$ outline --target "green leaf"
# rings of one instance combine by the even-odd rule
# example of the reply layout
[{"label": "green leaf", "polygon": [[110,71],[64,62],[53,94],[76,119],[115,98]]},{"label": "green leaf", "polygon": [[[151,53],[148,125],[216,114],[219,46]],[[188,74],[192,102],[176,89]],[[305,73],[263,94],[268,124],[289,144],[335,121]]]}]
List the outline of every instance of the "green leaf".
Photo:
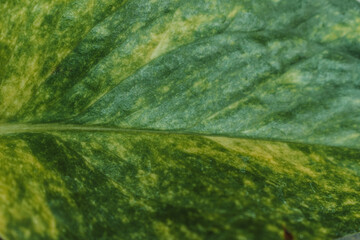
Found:
[{"label": "green leaf", "polygon": [[331,239],[360,231],[360,27],[360,3],[354,0],[283,1],[237,0],[224,1],[134,0],[57,0],[51,1],[3,0],[0,7],[0,238],[15,239],[283,239],[285,231],[296,239]]}]

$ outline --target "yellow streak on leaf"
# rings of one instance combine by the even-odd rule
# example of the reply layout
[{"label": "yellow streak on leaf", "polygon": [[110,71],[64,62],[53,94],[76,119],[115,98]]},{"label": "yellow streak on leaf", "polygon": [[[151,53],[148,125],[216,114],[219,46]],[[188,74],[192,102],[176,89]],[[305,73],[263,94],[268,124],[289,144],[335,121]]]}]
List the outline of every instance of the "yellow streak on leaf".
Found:
[{"label": "yellow streak on leaf", "polygon": [[[314,178],[315,178],[321,174],[317,172],[306,166],[306,164],[310,161],[309,157],[302,152],[297,150],[291,149],[286,143],[278,142],[272,142],[259,140],[239,139],[230,138],[222,137],[215,137],[211,136],[207,138],[212,140],[220,144],[228,149],[230,149],[240,153],[246,156],[250,156],[263,161],[266,161],[266,165],[270,166],[272,169],[276,169],[277,172],[293,175],[294,173],[293,169],[296,169],[304,174]],[[317,159],[320,161],[322,159]]]}]

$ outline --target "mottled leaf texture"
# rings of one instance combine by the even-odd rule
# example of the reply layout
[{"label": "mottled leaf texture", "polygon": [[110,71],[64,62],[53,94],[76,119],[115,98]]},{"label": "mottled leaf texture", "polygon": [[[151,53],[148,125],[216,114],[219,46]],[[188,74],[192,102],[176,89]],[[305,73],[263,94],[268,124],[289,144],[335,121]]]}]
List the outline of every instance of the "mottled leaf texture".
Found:
[{"label": "mottled leaf texture", "polygon": [[8,240],[15,239],[220,239],[254,240],[303,239],[359,239],[360,225],[360,2],[354,0],[56,0],[0,0],[0,239]]}]

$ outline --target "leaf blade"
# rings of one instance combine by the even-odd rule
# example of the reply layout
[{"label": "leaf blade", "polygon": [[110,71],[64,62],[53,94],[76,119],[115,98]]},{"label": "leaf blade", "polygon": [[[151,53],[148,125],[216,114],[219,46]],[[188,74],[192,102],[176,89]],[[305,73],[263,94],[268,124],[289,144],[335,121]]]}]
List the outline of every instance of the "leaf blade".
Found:
[{"label": "leaf blade", "polygon": [[[360,167],[357,160],[359,151],[332,147],[317,147],[306,145],[226,138],[150,133],[140,133],[64,132],[19,134],[2,138],[2,146],[21,140],[17,149],[27,149],[31,157],[16,157],[24,164],[31,161],[36,161],[29,166],[40,166],[47,170],[33,178],[39,188],[33,188],[34,184],[26,184],[27,178],[18,178],[15,182],[10,181],[8,188],[28,194],[27,199],[37,199],[45,189],[47,197],[43,197],[42,201],[49,209],[49,216],[56,218],[55,231],[59,235],[46,235],[50,239],[102,236],[110,239],[131,236],[142,238],[163,237],[167,228],[169,236],[177,238],[184,234],[201,238],[211,235],[220,237],[245,236],[252,238],[261,238],[266,236],[270,239],[277,239],[282,236],[282,225],[286,224],[296,238],[299,234],[316,239],[332,236],[338,236],[340,229],[351,229],[356,226],[356,213],[359,205],[356,199],[360,174]],[[20,232],[16,221],[9,221],[15,225],[2,229],[5,237],[12,238],[14,232]],[[21,176],[19,167],[13,162],[12,171],[2,169],[9,179],[15,176]],[[40,213],[34,209],[32,214],[21,212],[20,208],[17,212],[23,218],[34,219]],[[6,196],[20,196],[7,202],[3,208],[13,209],[7,205],[11,202],[20,203],[21,196],[13,193]],[[45,227],[43,232],[33,229],[31,238],[37,238],[48,231]],[[339,229],[338,218],[342,218],[343,225]],[[23,189],[12,184],[23,184]],[[43,224],[51,222],[47,219],[42,220]],[[319,231],[314,231],[314,225],[318,226]],[[12,219],[7,214],[3,219]],[[336,215],[328,214],[336,210]],[[6,235],[10,228],[13,232]],[[33,202],[30,206],[39,206]],[[327,225],[322,221],[327,218]],[[3,155],[1,161],[6,163]],[[258,230],[254,236],[254,228]]]}]

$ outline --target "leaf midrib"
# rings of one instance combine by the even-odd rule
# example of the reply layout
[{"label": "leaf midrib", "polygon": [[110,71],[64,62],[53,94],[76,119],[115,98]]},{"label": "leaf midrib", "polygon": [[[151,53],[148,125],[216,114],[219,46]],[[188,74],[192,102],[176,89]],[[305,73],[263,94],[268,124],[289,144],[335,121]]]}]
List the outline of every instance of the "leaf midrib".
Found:
[{"label": "leaf midrib", "polygon": [[78,125],[74,124],[52,123],[39,124],[21,123],[2,123],[0,126],[0,137],[7,135],[23,133],[34,133],[59,132],[102,132],[125,133],[153,134],[176,135],[180,135],[204,137],[216,137],[236,139],[243,139],[251,141],[262,141],[275,142],[290,143],[308,145],[318,146],[331,147],[346,149],[360,150],[360,148],[343,146],[335,145],[314,143],[308,142],[286,140],[282,139],[270,138],[263,138],[247,136],[232,136],[221,134],[215,134],[207,133],[195,132],[180,130],[170,130],[151,129],[129,128],[123,128],[107,126],[95,125]]}]

